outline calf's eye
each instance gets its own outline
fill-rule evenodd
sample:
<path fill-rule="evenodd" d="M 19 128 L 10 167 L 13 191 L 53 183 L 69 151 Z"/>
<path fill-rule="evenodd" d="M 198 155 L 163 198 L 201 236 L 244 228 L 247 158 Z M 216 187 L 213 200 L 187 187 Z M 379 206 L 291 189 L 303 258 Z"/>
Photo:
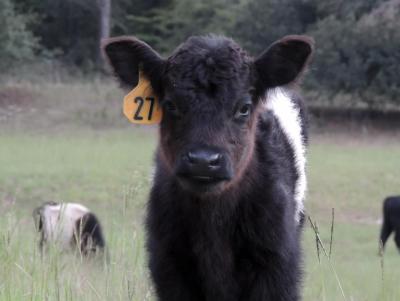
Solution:
<path fill-rule="evenodd" d="M 250 103 L 246 103 L 239 106 L 239 107 L 235 114 L 235 118 L 238 119 L 243 119 L 249 116 L 251 112 L 252 106 L 252 104 Z"/>

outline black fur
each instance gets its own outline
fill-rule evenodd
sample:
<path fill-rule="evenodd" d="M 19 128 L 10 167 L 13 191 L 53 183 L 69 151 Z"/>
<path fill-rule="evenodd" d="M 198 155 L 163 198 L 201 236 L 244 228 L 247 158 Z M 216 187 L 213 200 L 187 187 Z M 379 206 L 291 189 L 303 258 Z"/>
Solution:
<path fill-rule="evenodd" d="M 387 240 L 393 231 L 395 234 L 394 239 L 397 247 L 400 252 L 400 196 L 391 196 L 393 197 L 388 197 L 384 200 L 383 207 L 383 219 L 381 232 L 380 236 L 380 240 L 382 249 L 384 248 Z"/>
<path fill-rule="evenodd" d="M 77 235 L 75 242 L 79 242 L 79 245 L 81 253 L 86 256 L 92 253 L 96 253 L 98 251 L 103 251 L 105 246 L 105 242 L 101 225 L 96 216 L 92 213 L 87 213 L 80 219 L 76 222 L 76 226 L 75 232 Z"/>
<path fill-rule="evenodd" d="M 160 139 L 156 157 L 156 172 L 148 206 L 147 224 L 150 268 L 159 300 L 206 301 L 295 301 L 300 300 L 301 267 L 300 226 L 294 219 L 295 213 L 294 188 L 298 176 L 294 164 L 294 154 L 287 138 L 273 114 L 262 110 L 264 92 L 275 86 L 293 83 L 303 71 L 309 60 L 313 48 L 311 39 L 297 36 L 289 36 L 275 43 L 257 59 L 250 58 L 233 40 L 222 37 L 191 37 L 167 59 L 159 64 L 162 70 L 157 79 L 153 77 L 164 113 L 160 128 Z M 184 154 L 190 149 L 212 148 L 223 155 L 232 171 L 232 179 L 196 189 L 195 185 L 187 186 L 178 172 Z M 301 98 L 292 94 L 293 98 L 301 113 L 303 138 L 307 142 L 306 115 Z M 113 53 L 107 51 L 114 43 L 115 39 L 105 43 L 105 51 L 112 63 L 119 46 L 114 47 Z M 250 101 L 252 110 L 248 116 L 238 118 L 238 112 Z M 119 73 L 121 69 L 113 65 L 116 74 L 122 81 L 129 76 Z M 142 53 L 131 52 L 132 57 L 141 57 Z"/>

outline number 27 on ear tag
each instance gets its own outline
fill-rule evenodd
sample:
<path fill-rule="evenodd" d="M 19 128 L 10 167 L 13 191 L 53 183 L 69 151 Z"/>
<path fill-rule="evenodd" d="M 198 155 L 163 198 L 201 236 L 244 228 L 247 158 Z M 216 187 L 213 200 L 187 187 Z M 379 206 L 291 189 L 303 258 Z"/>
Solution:
<path fill-rule="evenodd" d="M 162 118 L 162 110 L 159 104 L 158 99 L 153 90 L 149 81 L 140 73 L 138 83 L 136 87 L 124 97 L 123 108 L 123 112 L 130 122 L 137 124 L 145 124 L 147 125 L 160 123 Z"/>

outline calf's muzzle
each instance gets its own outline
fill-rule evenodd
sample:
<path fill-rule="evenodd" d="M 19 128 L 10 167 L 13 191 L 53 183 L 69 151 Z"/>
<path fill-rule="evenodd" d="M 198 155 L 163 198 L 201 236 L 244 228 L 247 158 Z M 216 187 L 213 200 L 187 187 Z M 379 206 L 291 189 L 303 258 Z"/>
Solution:
<path fill-rule="evenodd" d="M 228 156 L 221 151 L 210 147 L 197 147 L 181 153 L 177 168 L 177 175 L 179 179 L 191 188 L 208 186 L 212 186 L 224 181 L 229 181 L 232 177 L 232 168 Z"/>

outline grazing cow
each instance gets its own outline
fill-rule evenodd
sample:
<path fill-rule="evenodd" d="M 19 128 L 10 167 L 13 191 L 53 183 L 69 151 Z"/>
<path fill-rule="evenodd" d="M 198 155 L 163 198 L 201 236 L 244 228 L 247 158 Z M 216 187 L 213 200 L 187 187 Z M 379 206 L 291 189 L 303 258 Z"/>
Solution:
<path fill-rule="evenodd" d="M 85 256 L 94 254 L 104 250 L 105 243 L 101 226 L 96 216 L 87 208 L 82 205 L 74 203 L 65 203 L 47 202 L 33 211 L 33 215 L 36 227 L 40 234 L 40 240 L 39 245 L 42 250 L 45 244 L 54 243 L 62 250 L 77 248 L 81 254 Z"/>
<path fill-rule="evenodd" d="M 395 235 L 394 239 L 397 247 L 400 252 L 400 196 L 392 196 L 386 198 L 383 203 L 383 220 L 381 232 L 380 236 L 380 240 L 382 252 L 384 248 L 387 240 L 392 232 L 394 231 Z"/>
<path fill-rule="evenodd" d="M 225 37 L 211 35 L 190 38 L 165 59 L 159 56 L 150 46 L 133 37 L 110 38 L 103 43 L 104 51 L 123 87 L 131 89 L 138 84 L 139 74 L 149 80 L 163 110 L 163 115 L 159 128 L 159 142 L 156 154 L 156 170 L 148 206 L 147 219 L 149 266 L 159 300 L 166 301 L 182 300 L 199 301 L 257 300 L 284 301 L 300 300 L 301 272 L 302 261 L 300 242 L 303 202 L 306 186 L 305 166 L 306 118 L 303 103 L 294 88 L 310 59 L 313 49 L 313 40 L 305 36 L 287 36 L 271 45 L 264 53 L 254 59 L 232 40 Z"/>

